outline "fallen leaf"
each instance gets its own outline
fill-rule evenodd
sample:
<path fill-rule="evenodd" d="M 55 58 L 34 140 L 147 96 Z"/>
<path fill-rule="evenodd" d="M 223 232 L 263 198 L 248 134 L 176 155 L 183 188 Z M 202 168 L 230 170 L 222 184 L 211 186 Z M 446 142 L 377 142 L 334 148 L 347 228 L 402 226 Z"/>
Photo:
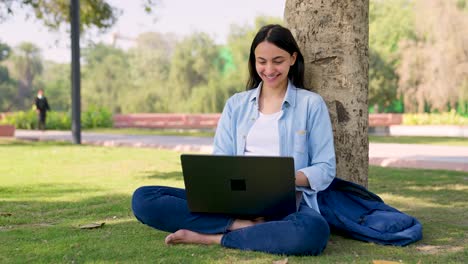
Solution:
<path fill-rule="evenodd" d="M 281 260 L 275 261 L 273 261 L 273 264 L 287 264 L 288 262 L 288 258 L 286 258 Z"/>
<path fill-rule="evenodd" d="M 105 223 L 103 222 L 101 223 L 92 223 L 80 226 L 78 227 L 81 229 L 92 229 L 99 228 L 103 227 Z"/>
<path fill-rule="evenodd" d="M 0 216 L 12 216 L 12 213 L 4 212 L 0 212 Z"/>
<path fill-rule="evenodd" d="M 445 252 L 455 252 L 462 251 L 463 249 L 463 247 L 457 247 L 445 245 L 446 246 L 428 245 L 421 245 L 415 248 L 422 253 L 429 254 L 439 254 Z"/>
<path fill-rule="evenodd" d="M 373 260 L 373 264 L 400 264 L 400 262 L 393 261 L 379 260 Z"/>

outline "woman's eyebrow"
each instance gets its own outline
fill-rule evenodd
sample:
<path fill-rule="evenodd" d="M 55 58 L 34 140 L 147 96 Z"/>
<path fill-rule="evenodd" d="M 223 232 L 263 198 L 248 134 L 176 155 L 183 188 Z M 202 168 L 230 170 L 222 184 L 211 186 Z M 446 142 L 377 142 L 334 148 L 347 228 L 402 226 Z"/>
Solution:
<path fill-rule="evenodd" d="M 283 56 L 277 56 L 272 59 L 273 60 L 282 59 L 286 58 Z M 257 59 L 266 60 L 268 60 L 262 57 L 257 57 Z"/>

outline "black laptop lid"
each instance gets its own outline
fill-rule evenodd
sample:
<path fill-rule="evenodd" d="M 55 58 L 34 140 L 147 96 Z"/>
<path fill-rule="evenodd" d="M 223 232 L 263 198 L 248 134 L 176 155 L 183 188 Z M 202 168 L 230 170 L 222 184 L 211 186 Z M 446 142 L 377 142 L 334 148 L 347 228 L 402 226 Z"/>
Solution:
<path fill-rule="evenodd" d="M 290 157 L 270 157 L 203 155 L 182 154 L 181 161 L 189 208 L 191 212 L 212 213 L 219 213 L 240 216 L 284 216 L 296 211 L 295 195 L 294 160 Z"/>

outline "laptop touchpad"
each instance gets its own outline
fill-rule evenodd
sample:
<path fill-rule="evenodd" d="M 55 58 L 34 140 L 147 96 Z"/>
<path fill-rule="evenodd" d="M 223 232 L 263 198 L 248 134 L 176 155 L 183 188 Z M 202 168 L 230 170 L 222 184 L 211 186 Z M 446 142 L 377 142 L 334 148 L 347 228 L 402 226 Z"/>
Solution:
<path fill-rule="evenodd" d="M 244 179 L 231 179 L 231 190 L 234 191 L 246 191 L 246 183 Z"/>

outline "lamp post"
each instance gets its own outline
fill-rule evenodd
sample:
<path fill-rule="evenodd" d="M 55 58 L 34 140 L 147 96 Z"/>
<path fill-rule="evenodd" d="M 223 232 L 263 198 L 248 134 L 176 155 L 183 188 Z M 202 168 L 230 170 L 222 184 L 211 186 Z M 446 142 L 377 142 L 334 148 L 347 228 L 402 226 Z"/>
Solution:
<path fill-rule="evenodd" d="M 80 19 L 79 0 L 71 0 L 70 10 L 71 20 L 71 65 L 72 99 L 72 135 L 74 144 L 81 144 L 81 109 L 80 86 L 80 39 L 79 35 L 80 31 Z"/>

